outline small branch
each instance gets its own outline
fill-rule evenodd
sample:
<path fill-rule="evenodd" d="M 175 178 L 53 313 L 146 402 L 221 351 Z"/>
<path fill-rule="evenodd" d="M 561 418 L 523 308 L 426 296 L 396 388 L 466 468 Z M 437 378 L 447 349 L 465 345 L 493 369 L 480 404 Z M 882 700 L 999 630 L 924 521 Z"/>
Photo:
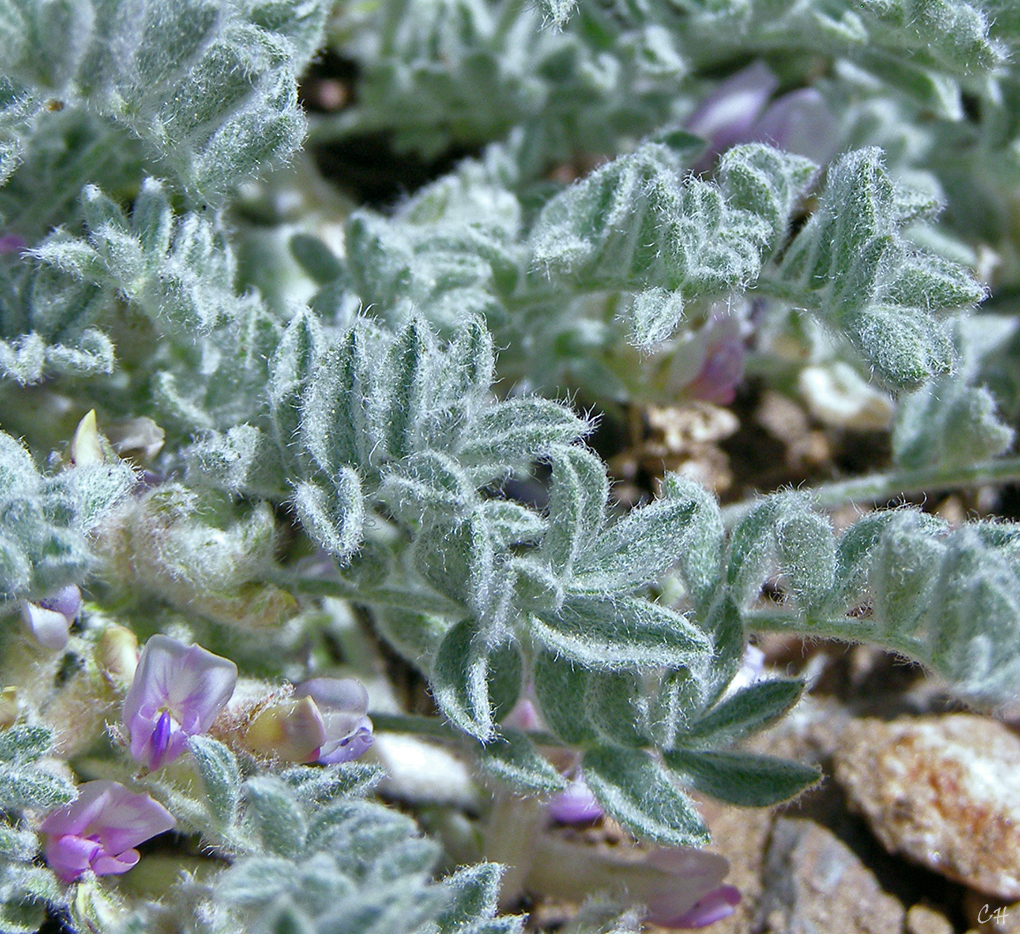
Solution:
<path fill-rule="evenodd" d="M 481 745 L 466 734 L 438 717 L 431 717 L 406 714 L 376 713 L 370 712 L 370 717 L 376 730 L 383 732 L 393 732 L 432 736 L 444 740 L 461 742 L 469 740 L 474 744 Z M 538 745 L 561 747 L 565 745 L 562 740 L 550 733 L 543 731 L 527 731 L 526 735 Z"/>
<path fill-rule="evenodd" d="M 439 596 L 416 591 L 411 592 L 388 588 L 371 588 L 361 587 L 341 581 L 303 577 L 295 577 L 278 581 L 278 585 L 294 592 L 307 594 L 313 596 L 334 597 L 348 600 L 359 605 L 381 606 L 438 616 L 463 616 L 463 610 L 451 601 Z"/>
<path fill-rule="evenodd" d="M 822 485 L 809 489 L 820 507 L 831 509 L 847 505 L 881 503 L 903 496 L 944 490 L 963 489 L 1020 481 L 1020 458 L 1014 457 L 960 466 L 943 466 L 896 470 Z M 752 501 L 744 501 L 722 509 L 724 523 L 729 528 L 735 526 L 756 504 Z"/>

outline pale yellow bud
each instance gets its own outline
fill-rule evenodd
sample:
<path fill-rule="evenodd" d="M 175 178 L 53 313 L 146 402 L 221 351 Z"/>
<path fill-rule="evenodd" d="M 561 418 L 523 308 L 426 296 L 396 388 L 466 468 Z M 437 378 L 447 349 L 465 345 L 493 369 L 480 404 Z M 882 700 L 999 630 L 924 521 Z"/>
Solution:
<path fill-rule="evenodd" d="M 12 686 L 4 687 L 0 693 L 0 729 L 6 729 L 13 725 L 17 720 L 19 715 L 19 709 L 17 697 L 17 688 Z"/>
<path fill-rule="evenodd" d="M 314 701 L 309 696 L 298 699 L 289 697 L 264 708 L 253 718 L 244 735 L 243 744 L 253 752 L 297 763 L 310 761 L 325 741 L 326 735 L 322 716 Z"/>
<path fill-rule="evenodd" d="M 118 624 L 109 624 L 103 632 L 95 648 L 95 660 L 99 669 L 111 682 L 129 684 L 132 680 L 138 663 L 139 649 L 137 637 L 131 630 Z"/>
<path fill-rule="evenodd" d="M 77 427 L 70 446 L 70 456 L 73 466 L 101 465 L 106 462 L 102 438 L 98 430 L 96 413 L 93 408 L 82 418 Z"/>

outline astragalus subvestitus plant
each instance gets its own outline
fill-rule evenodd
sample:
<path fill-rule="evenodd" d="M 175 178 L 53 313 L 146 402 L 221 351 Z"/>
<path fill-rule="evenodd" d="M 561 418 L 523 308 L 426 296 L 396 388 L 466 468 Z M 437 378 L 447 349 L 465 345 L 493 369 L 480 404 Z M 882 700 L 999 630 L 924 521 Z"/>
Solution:
<path fill-rule="evenodd" d="M 1020 411 L 1017 208 L 1020 202 L 1020 18 L 1008 0 L 635 0 L 379 0 L 0 0 L 0 931 L 512 934 L 524 929 L 523 894 L 578 903 L 563 931 L 622 934 L 643 923 L 704 927 L 730 914 L 740 898 L 699 809 L 705 800 L 762 808 L 793 799 L 820 779 L 817 766 L 748 750 L 745 743 L 795 708 L 806 683 L 761 667 L 747 639 L 770 631 L 874 644 L 920 664 L 957 699 L 983 710 L 1005 709 L 1020 696 L 1020 525 L 988 515 L 950 522 L 915 504 L 829 519 L 832 508 L 1020 481 L 1020 461 L 1007 455 Z M 830 433 L 869 432 L 876 456 L 855 474 L 778 492 L 764 471 L 728 506 L 687 473 L 628 471 L 602 429 L 683 404 L 739 423 L 755 394 L 794 400 Z M 562 831 L 564 823 L 613 820 L 629 842 L 607 851 Z"/>

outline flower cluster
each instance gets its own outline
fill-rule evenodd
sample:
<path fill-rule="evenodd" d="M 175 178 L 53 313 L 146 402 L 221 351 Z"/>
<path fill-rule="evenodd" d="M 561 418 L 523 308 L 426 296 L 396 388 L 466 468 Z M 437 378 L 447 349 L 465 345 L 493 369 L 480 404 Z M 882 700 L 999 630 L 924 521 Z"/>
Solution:
<path fill-rule="evenodd" d="M 111 627 L 100 641 L 99 659 L 105 673 L 111 659 L 116 673 L 134 672 L 123 705 L 122 719 L 130 755 L 147 770 L 156 770 L 173 762 L 187 750 L 190 738 L 207 732 L 230 700 L 237 681 L 237 665 L 194 644 L 188 646 L 161 634 L 149 639 L 134 664 L 133 635 L 121 627 Z M 116 781 L 92 781 L 79 786 L 75 801 L 50 813 L 39 826 L 46 837 L 44 853 L 51 868 L 63 883 L 75 882 L 88 870 L 98 876 L 124 873 L 139 861 L 136 845 L 175 826 L 175 819 L 164 807 L 145 794 L 134 793 Z M 286 705 L 270 707 L 252 722 L 245 737 L 249 744 L 284 760 L 330 764 L 351 761 L 366 751 L 373 741 L 371 720 L 367 716 L 368 696 L 362 684 L 352 679 L 314 678 L 298 686 Z M 29 604 L 45 634 L 46 614 L 59 615 L 66 639 L 65 617 L 81 606 L 77 588 L 68 588 L 42 604 Z"/>

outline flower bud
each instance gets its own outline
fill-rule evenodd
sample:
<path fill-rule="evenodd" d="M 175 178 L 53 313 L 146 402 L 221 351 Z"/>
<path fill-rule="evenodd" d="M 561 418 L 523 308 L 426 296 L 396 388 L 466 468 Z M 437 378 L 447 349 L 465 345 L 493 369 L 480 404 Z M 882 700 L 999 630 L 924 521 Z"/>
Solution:
<path fill-rule="evenodd" d="M 242 743 L 254 753 L 275 757 L 292 762 L 302 763 L 314 760 L 320 748 L 327 739 L 322 716 L 314 700 L 310 697 L 295 698 L 287 697 L 265 707 L 254 717 L 244 734 Z"/>
<path fill-rule="evenodd" d="M 17 721 L 19 714 L 19 709 L 17 695 L 17 688 L 12 686 L 4 687 L 0 693 L 0 730 L 9 728 Z"/>
<path fill-rule="evenodd" d="M 98 668 L 110 682 L 129 684 L 133 679 L 138 662 L 139 652 L 137 636 L 130 630 L 118 624 L 109 624 L 103 632 L 96 646 L 94 657 Z"/>
<path fill-rule="evenodd" d="M 70 446 L 70 453 L 71 463 L 76 466 L 100 465 L 106 463 L 103 440 L 98 430 L 96 413 L 93 408 L 82 418 L 77 427 Z"/>
<path fill-rule="evenodd" d="M 23 601 L 22 606 L 22 619 L 26 628 L 35 640 L 44 647 L 56 651 L 62 650 L 67 644 L 70 628 L 79 614 L 82 606 L 81 593 L 77 586 L 69 585 L 58 590 L 37 602 Z"/>

